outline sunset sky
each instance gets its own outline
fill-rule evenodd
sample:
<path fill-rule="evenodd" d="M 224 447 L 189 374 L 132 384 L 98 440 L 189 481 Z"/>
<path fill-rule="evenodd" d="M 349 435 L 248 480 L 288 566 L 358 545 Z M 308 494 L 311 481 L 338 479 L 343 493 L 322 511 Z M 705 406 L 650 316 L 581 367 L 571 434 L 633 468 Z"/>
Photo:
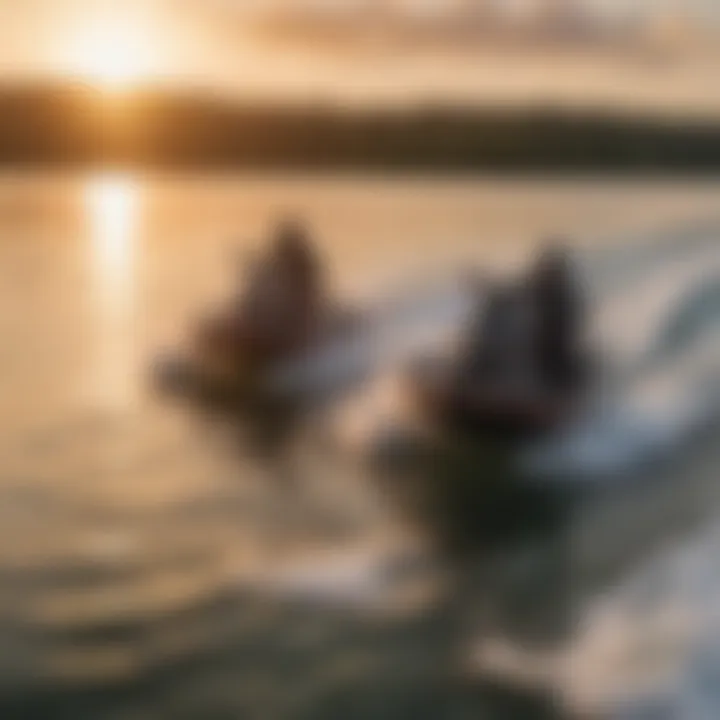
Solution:
<path fill-rule="evenodd" d="M 541 102 L 627 104 L 662 108 L 720 111 L 720 100 L 708 89 L 713 86 L 717 64 L 714 53 L 698 52 L 699 39 L 684 37 L 683 55 L 623 49 L 621 53 L 596 48 L 548 49 L 485 47 L 484 41 L 456 48 L 451 41 L 431 51 L 403 47 L 319 48 L 309 43 L 269 43 L 255 32 L 251 17 L 281 15 L 300 5 L 319 5 L 317 0 L 0 0 L 0 26 L 4 30 L 0 55 L 0 76 L 6 80 L 69 77 L 91 82 L 110 90 L 148 84 L 211 88 L 242 95 L 384 103 L 435 100 L 470 102 Z M 607 13 L 647 12 L 655 16 L 673 17 L 673 6 L 685 16 L 712 18 L 712 3 L 707 0 L 679 3 L 662 0 L 585 0 L 584 6 Z M 397 22 L 416 17 L 420 11 L 447 18 L 474 0 L 403 0 L 397 4 Z M 348 8 L 352 2 L 387 7 L 376 0 L 322 1 L 328 7 Z M 528 8 L 533 0 L 506 0 L 500 7 Z"/>

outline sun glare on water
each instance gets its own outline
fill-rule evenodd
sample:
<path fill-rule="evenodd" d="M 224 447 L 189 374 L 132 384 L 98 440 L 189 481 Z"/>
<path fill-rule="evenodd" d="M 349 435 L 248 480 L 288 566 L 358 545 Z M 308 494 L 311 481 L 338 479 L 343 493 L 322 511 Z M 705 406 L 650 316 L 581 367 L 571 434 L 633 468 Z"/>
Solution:
<path fill-rule="evenodd" d="M 88 378 L 92 397 L 106 405 L 116 407 L 125 406 L 134 400 L 133 379 L 133 317 L 138 223 L 140 219 L 140 188 L 132 178 L 119 174 L 107 174 L 89 179 L 85 189 L 85 203 L 88 221 L 90 270 L 92 279 L 92 301 L 97 323 L 95 337 L 97 351 L 95 370 Z"/>
<path fill-rule="evenodd" d="M 103 274 L 102 285 L 106 286 L 118 284 L 112 280 L 123 280 L 128 271 L 131 257 L 133 234 L 138 211 L 138 190 L 132 179 L 123 175 L 107 174 L 93 179 L 89 184 L 86 191 L 86 200 L 90 218 L 99 268 Z"/>

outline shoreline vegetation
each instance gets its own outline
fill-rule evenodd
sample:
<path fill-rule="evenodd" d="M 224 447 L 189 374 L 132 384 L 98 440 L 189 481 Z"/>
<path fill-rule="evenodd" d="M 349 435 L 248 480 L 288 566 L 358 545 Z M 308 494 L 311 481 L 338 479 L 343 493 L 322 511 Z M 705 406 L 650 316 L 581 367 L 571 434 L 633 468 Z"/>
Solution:
<path fill-rule="evenodd" d="M 153 169 L 234 169 L 253 168 L 313 170 L 508 171 L 708 173 L 720 170 L 720 119 L 681 119 L 607 111 L 542 108 L 529 109 L 467 106 L 426 106 L 407 108 L 366 108 L 238 102 L 211 95 L 185 94 L 149 89 L 112 93 L 77 84 L 0 87 L 0 165 L 90 166 L 117 165 Z"/>

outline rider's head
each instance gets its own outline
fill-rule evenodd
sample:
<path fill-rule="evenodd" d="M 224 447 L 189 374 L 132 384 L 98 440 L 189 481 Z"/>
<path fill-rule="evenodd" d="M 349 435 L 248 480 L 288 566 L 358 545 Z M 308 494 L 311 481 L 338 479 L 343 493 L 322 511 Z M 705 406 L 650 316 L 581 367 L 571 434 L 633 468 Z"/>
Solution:
<path fill-rule="evenodd" d="M 294 218 L 289 218 L 281 221 L 277 228 L 275 236 L 275 248 L 277 253 L 282 257 L 294 258 L 307 253 L 309 244 L 308 232 L 302 222 Z"/>
<path fill-rule="evenodd" d="M 546 242 L 540 253 L 535 270 L 536 277 L 544 279 L 554 278 L 552 279 L 564 278 L 568 276 L 570 272 L 570 254 L 567 242 L 561 238 L 552 238 Z"/>

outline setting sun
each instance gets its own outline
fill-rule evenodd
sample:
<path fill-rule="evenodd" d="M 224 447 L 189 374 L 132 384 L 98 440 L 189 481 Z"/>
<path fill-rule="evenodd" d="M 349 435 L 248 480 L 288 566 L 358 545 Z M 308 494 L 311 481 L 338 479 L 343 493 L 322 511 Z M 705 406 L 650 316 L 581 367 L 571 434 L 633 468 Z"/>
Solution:
<path fill-rule="evenodd" d="M 146 28 L 118 22 L 108 18 L 101 22 L 97 22 L 79 31 L 76 43 L 72 53 L 72 68 L 74 72 L 104 87 L 111 88 L 120 88 L 147 79 L 157 72 L 157 55 Z"/>

